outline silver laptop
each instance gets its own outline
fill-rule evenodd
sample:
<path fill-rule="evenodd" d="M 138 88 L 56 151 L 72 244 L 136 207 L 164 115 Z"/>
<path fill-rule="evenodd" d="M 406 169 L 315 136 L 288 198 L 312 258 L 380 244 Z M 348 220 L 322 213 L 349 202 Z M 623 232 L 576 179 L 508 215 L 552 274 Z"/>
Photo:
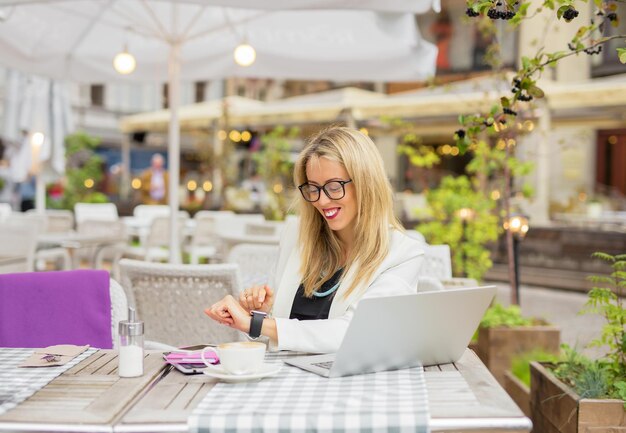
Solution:
<path fill-rule="evenodd" d="M 326 377 L 336 377 L 412 367 L 421 364 L 426 366 L 458 361 L 465 350 L 483 315 L 496 293 L 496 286 L 471 287 L 396 296 L 364 299 L 360 301 L 337 353 L 283 359 L 286 363 Z"/>

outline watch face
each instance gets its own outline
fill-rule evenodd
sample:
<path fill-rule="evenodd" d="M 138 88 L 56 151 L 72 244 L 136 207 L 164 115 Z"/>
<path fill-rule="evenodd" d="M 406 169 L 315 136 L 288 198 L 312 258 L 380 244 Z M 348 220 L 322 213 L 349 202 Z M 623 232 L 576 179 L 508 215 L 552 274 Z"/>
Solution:
<path fill-rule="evenodd" d="M 255 310 L 251 310 L 251 315 L 257 314 L 260 315 L 265 316 L 268 314 L 265 312 Z"/>

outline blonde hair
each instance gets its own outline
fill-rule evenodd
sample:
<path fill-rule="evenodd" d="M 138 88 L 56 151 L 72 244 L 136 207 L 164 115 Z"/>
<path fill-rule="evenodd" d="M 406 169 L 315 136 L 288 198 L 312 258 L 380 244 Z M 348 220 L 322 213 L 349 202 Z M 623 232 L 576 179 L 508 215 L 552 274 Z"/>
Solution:
<path fill-rule="evenodd" d="M 344 296 L 347 298 L 356 288 L 369 282 L 373 274 L 387 255 L 390 241 L 389 236 L 390 225 L 402 231 L 402 226 L 395 216 L 393 210 L 393 192 L 385 172 L 383 162 L 378 149 L 369 137 L 354 129 L 343 127 L 331 127 L 320 132 L 309 139 L 307 144 L 298 157 L 294 170 L 294 184 L 299 185 L 307 182 L 306 167 L 310 160 L 322 157 L 342 164 L 348 174 L 356 196 L 357 210 L 354 229 L 357 234 L 352 250 L 346 260 L 342 280 L 350 270 L 355 269 L 354 277 Z M 338 237 L 329 227 L 315 207 L 299 195 L 298 207 L 301 221 L 299 237 L 301 248 L 301 273 L 305 296 L 309 297 L 337 272 L 342 266 L 343 251 Z"/>

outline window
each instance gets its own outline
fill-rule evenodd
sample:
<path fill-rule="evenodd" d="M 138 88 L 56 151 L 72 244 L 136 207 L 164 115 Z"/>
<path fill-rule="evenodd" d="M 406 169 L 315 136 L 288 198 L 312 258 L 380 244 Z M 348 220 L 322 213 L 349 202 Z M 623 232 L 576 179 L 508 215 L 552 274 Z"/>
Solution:
<path fill-rule="evenodd" d="M 589 57 L 592 63 L 592 76 L 595 77 L 623 74 L 625 70 L 624 65 L 620 63 L 618 57 L 616 49 L 620 47 L 624 47 L 623 39 L 617 38 L 611 40 L 604 44 L 600 55 L 593 55 Z M 603 37 L 610 37 L 626 33 L 626 4 L 619 2 L 612 3 L 617 7 L 616 16 L 620 18 L 616 27 L 607 23 L 604 27 Z"/>
<path fill-rule="evenodd" d="M 194 102 L 201 102 L 205 100 L 205 92 L 207 83 L 204 81 L 200 81 L 202 82 L 195 82 L 194 85 Z"/>
<path fill-rule="evenodd" d="M 104 99 L 105 89 L 104 85 L 100 84 L 94 84 L 90 86 L 90 94 L 91 106 L 100 107 L 104 107 Z"/>
<path fill-rule="evenodd" d="M 486 70 L 491 68 L 486 59 L 489 48 L 494 40 L 487 26 L 480 26 L 479 19 L 468 19 L 465 13 L 467 6 L 464 1 L 454 0 L 441 0 L 442 9 L 440 13 L 430 12 L 416 17 L 420 31 L 426 40 L 436 45 L 438 49 L 437 64 L 437 75 L 468 73 Z M 517 44 L 518 32 L 509 30 L 506 23 L 498 20 L 492 24 L 496 25 L 499 38 L 500 52 L 503 68 L 514 68 L 517 56 Z"/>
<path fill-rule="evenodd" d="M 162 107 L 165 109 L 169 108 L 168 91 L 168 84 L 166 83 L 164 83 L 162 89 Z"/>
<path fill-rule="evenodd" d="M 626 194 L 626 170 L 624 170 L 623 165 L 626 160 L 626 129 L 620 130 L 611 130 L 599 131 L 597 140 L 596 175 L 596 181 L 598 185 L 604 187 L 608 191 L 614 190 L 618 191 L 622 194 Z"/>

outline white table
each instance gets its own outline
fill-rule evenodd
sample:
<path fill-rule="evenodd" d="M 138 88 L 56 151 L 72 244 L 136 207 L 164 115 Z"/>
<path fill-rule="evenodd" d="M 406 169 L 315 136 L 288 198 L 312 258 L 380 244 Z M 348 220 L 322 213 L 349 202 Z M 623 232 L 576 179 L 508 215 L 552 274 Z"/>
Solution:
<path fill-rule="evenodd" d="M 79 264 L 75 254 L 76 250 L 86 248 L 95 248 L 91 260 L 91 265 L 95 268 L 99 255 L 102 249 L 109 246 L 117 245 L 126 243 L 126 238 L 122 238 L 115 236 L 108 236 L 100 234 L 94 235 L 77 233 L 72 231 L 63 233 L 46 233 L 38 236 L 38 247 L 43 248 L 52 246 L 65 248 L 68 252 L 72 260 L 72 267 L 76 269 Z"/>

